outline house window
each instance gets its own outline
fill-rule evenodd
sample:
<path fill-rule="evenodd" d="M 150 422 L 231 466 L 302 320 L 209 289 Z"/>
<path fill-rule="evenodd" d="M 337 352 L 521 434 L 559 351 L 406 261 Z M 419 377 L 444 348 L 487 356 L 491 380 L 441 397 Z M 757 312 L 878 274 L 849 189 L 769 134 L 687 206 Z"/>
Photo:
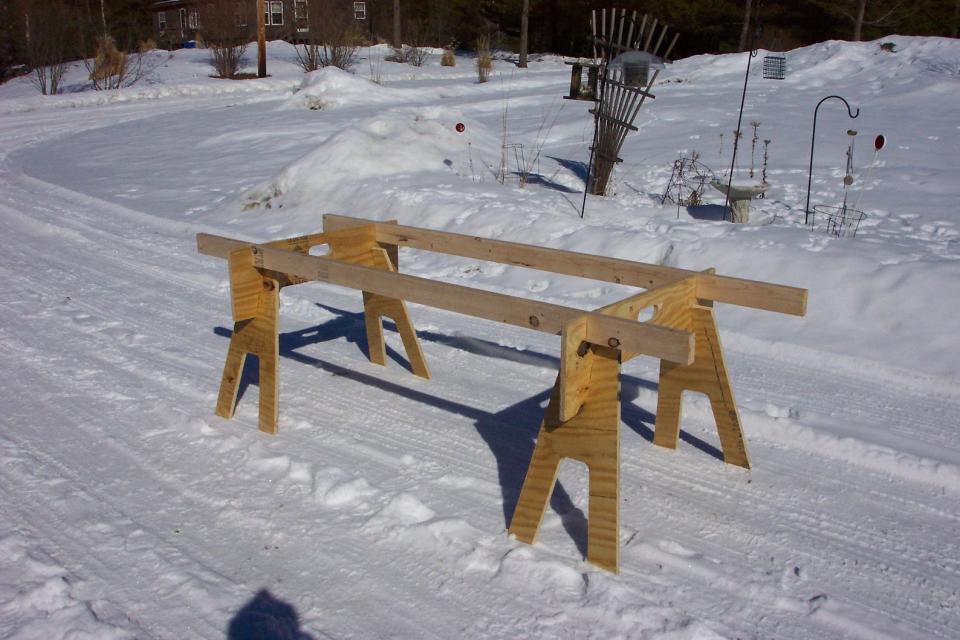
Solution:
<path fill-rule="evenodd" d="M 309 31 L 308 12 L 308 4 L 307 0 L 295 0 L 294 5 L 294 15 L 297 32 L 305 32 Z"/>
<path fill-rule="evenodd" d="M 158 23 L 160 33 L 165 32 L 167 24 L 165 12 L 161 10 L 158 14 Z"/>
<path fill-rule="evenodd" d="M 187 16 L 185 7 L 179 10 L 179 14 L 180 30 L 185 31 L 187 27 Z"/>
<path fill-rule="evenodd" d="M 355 19 L 360 21 L 366 20 L 367 16 L 366 9 L 366 2 L 363 1 L 353 2 L 354 6 Z"/>
<path fill-rule="evenodd" d="M 188 19 L 188 25 L 190 29 L 199 29 L 200 22 L 198 9 L 190 9 Z"/>
<path fill-rule="evenodd" d="M 265 3 L 266 14 L 265 15 L 265 25 L 283 25 L 283 2 L 274 0 Z"/>

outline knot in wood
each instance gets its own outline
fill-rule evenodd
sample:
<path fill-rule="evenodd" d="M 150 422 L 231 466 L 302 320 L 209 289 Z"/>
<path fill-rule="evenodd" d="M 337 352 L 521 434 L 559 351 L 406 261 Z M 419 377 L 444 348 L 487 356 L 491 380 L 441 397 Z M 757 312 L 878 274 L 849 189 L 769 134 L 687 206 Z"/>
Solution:
<path fill-rule="evenodd" d="M 262 285 L 264 290 L 267 291 L 273 291 L 275 287 L 274 281 L 270 280 L 263 280 Z"/>
<path fill-rule="evenodd" d="M 532 314 L 529 318 L 529 324 L 534 327 L 538 327 L 540 323 L 540 321 L 538 317 Z"/>
<path fill-rule="evenodd" d="M 620 342 L 616 337 L 612 337 L 608 339 L 607 343 L 610 347 L 615 349 L 619 347 L 621 343 Z"/>

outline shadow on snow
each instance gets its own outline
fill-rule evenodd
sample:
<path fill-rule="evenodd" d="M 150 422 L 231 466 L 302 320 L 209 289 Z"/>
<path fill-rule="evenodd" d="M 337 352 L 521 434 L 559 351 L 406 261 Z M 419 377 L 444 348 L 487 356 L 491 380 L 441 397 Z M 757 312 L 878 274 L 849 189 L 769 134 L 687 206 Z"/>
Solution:
<path fill-rule="evenodd" d="M 436 396 L 302 353 L 298 349 L 312 344 L 343 339 L 358 346 L 359 350 L 368 356 L 363 312 L 353 312 L 321 304 L 316 305 L 338 316 L 317 326 L 279 334 L 279 352 L 281 356 L 398 396 L 474 420 L 474 426 L 495 457 L 502 496 L 505 527 L 509 525 L 534 448 L 535 440 L 552 387 L 494 413 Z M 420 340 L 441 344 L 471 353 L 534 366 L 559 369 L 559 358 L 551 355 L 506 347 L 483 339 L 449 335 L 428 331 L 416 331 Z M 641 388 L 656 390 L 658 385 L 644 379 L 621 375 L 621 422 L 649 442 L 653 440 L 654 415 L 633 403 Z M 561 518 L 564 528 L 575 542 L 582 555 L 586 556 L 586 518 L 582 509 L 576 507 L 559 480 L 551 496 L 551 507 Z M 259 385 L 256 356 L 246 358 L 238 393 L 238 404 L 249 385 Z M 716 447 L 682 430 L 681 440 L 722 461 L 722 454 Z M 396 351 L 387 345 L 387 355 L 410 371 L 410 364 Z M 232 330 L 216 326 L 213 333 L 230 338 Z M 384 329 L 396 331 L 395 324 L 385 319 Z"/>

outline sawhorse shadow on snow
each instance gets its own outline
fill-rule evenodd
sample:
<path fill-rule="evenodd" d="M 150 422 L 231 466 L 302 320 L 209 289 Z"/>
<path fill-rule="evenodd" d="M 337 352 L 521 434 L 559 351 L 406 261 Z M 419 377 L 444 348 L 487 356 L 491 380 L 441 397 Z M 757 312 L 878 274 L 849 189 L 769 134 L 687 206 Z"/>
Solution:
<path fill-rule="evenodd" d="M 366 355 L 367 349 L 363 312 L 353 312 L 322 304 L 316 305 L 335 314 L 335 318 L 310 328 L 279 334 L 280 356 L 394 395 L 471 419 L 475 428 L 495 458 L 501 490 L 505 527 L 509 526 L 533 451 L 536 437 L 552 387 L 494 413 L 433 395 L 303 353 L 299 349 L 308 345 L 342 339 L 355 345 Z M 420 339 L 477 354 L 533 366 L 559 369 L 559 359 L 552 355 L 507 347 L 483 339 L 448 335 L 429 331 L 416 331 Z M 653 439 L 654 415 L 633 403 L 642 388 L 656 391 L 657 384 L 643 379 L 621 374 L 621 422 L 651 443 Z M 551 498 L 551 507 L 560 516 L 564 528 L 575 542 L 581 554 L 586 557 L 586 518 L 583 510 L 575 506 L 569 494 L 558 480 Z M 259 385 L 256 356 L 247 357 L 238 392 L 238 402 L 250 384 Z M 681 440 L 722 461 L 722 454 L 716 447 L 681 430 Z M 410 371 L 410 365 L 399 353 L 387 346 L 387 354 Z M 232 330 L 217 326 L 214 333 L 229 338 Z M 396 331 L 395 323 L 384 321 L 384 329 Z"/>

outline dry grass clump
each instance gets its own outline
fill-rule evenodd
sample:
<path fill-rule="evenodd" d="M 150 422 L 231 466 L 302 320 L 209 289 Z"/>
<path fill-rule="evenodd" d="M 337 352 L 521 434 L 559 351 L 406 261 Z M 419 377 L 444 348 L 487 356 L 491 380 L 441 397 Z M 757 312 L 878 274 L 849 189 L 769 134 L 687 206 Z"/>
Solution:
<path fill-rule="evenodd" d="M 123 76 L 127 63 L 126 54 L 118 50 L 112 36 L 103 36 L 97 39 L 97 46 L 92 68 L 89 78 L 96 83 L 101 82 L 115 76 Z"/>
<path fill-rule="evenodd" d="M 445 48 L 441 58 L 441 66 L 450 67 L 456 66 L 456 60 L 454 50 L 451 48 Z"/>
<path fill-rule="evenodd" d="M 140 42 L 139 46 L 139 50 L 141 54 L 145 54 L 157 49 L 157 42 L 152 38 L 148 38 Z"/>
<path fill-rule="evenodd" d="M 478 82 L 483 83 L 487 82 L 492 68 L 492 56 L 490 50 L 490 42 L 488 36 L 480 36 L 476 42 L 476 47 L 477 57 L 476 61 L 478 76 Z"/>

